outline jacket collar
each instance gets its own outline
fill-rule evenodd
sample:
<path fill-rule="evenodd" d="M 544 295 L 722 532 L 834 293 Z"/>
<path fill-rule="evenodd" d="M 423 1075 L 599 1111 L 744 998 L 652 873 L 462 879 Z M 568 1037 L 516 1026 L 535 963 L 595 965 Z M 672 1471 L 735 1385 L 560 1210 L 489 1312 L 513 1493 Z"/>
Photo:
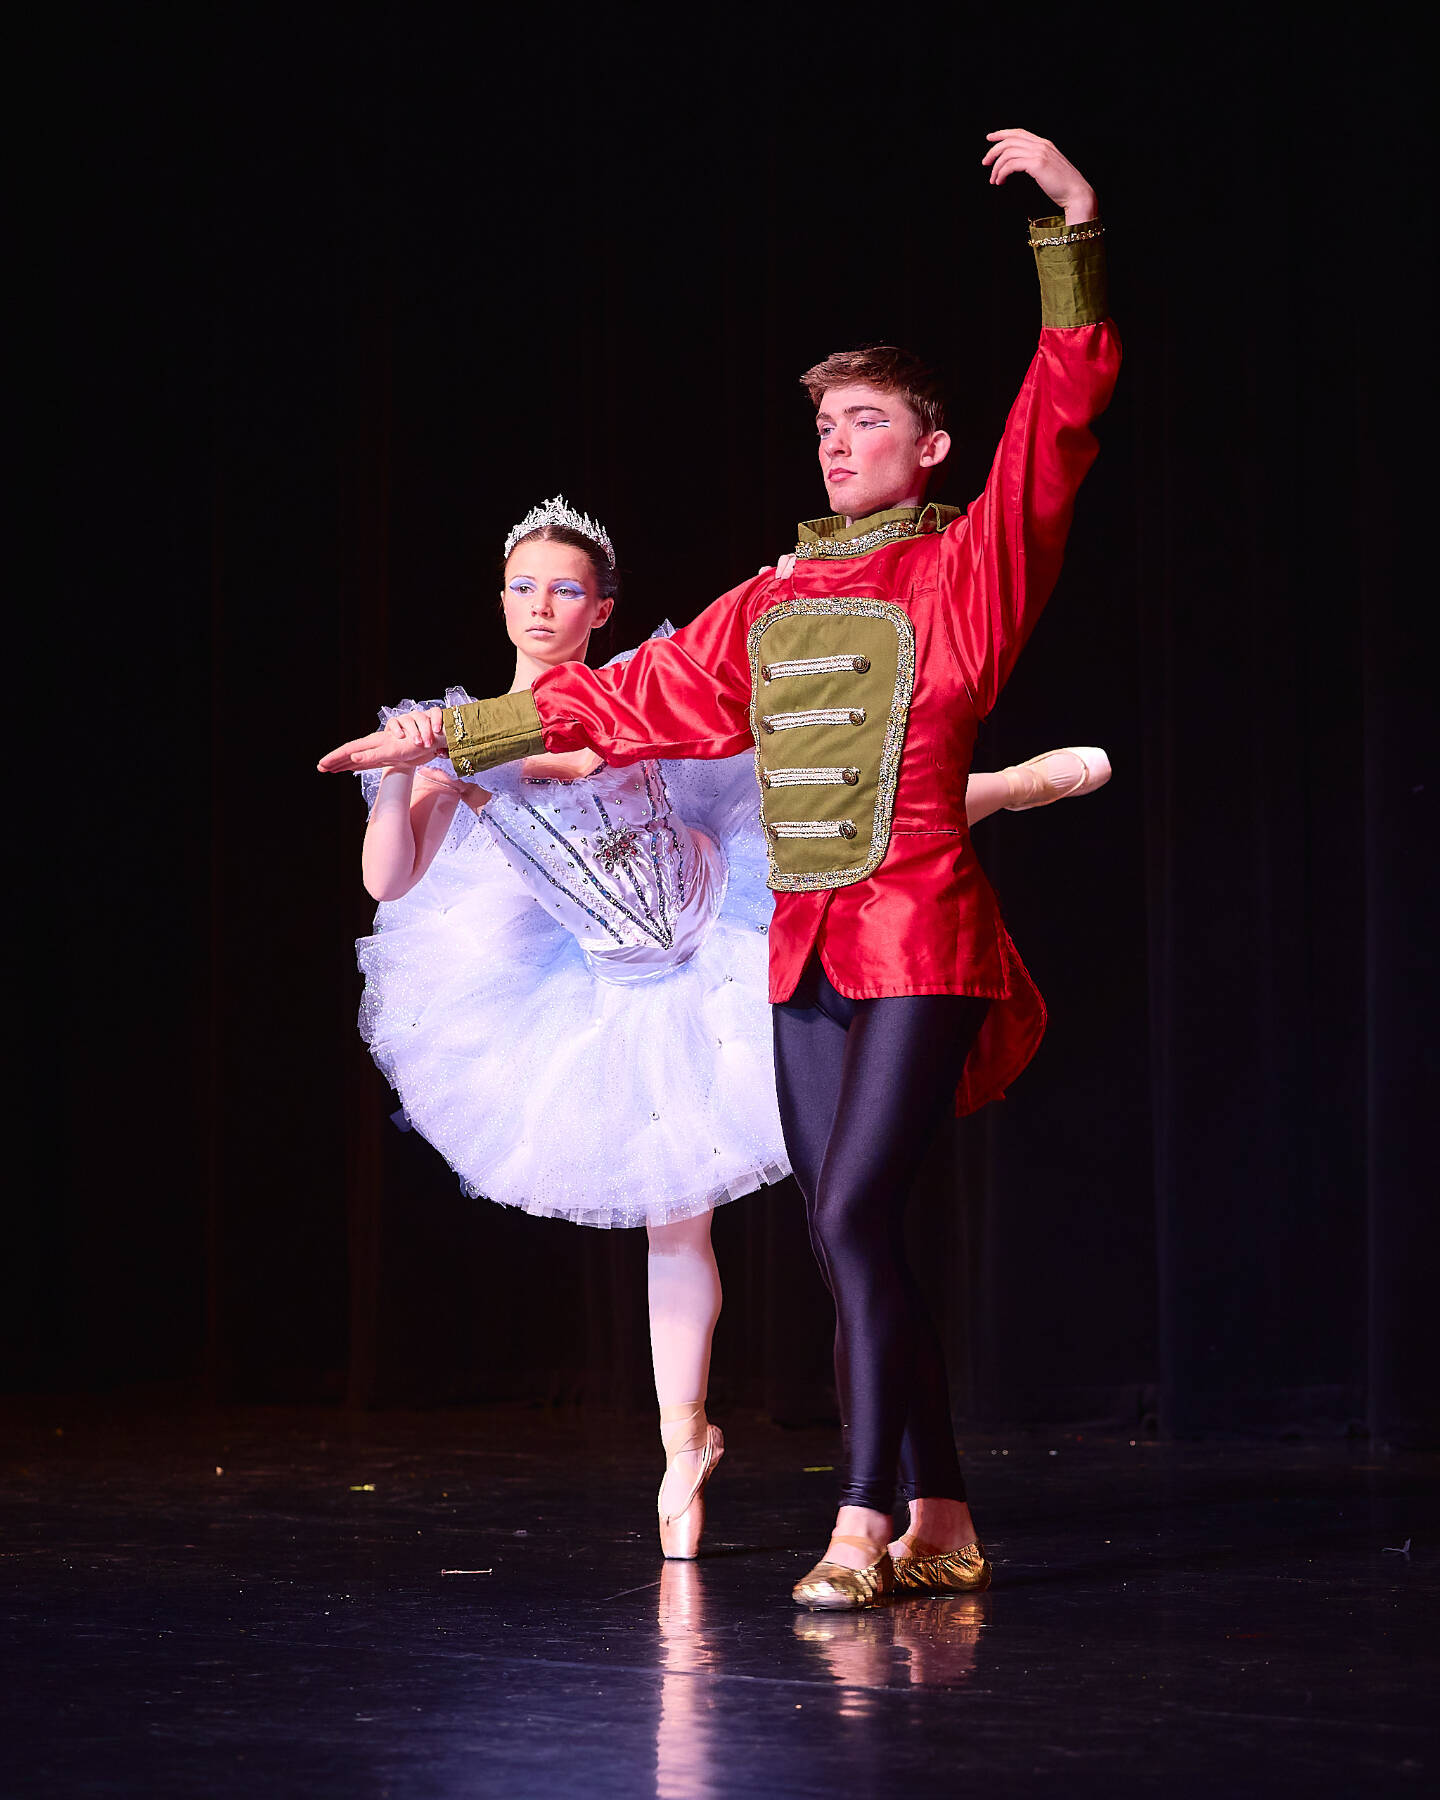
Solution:
<path fill-rule="evenodd" d="M 803 558 L 833 558 L 860 555 L 886 544 L 941 531 L 962 514 L 959 508 L 929 502 L 920 507 L 898 507 L 882 510 L 847 524 L 842 516 L 832 515 L 800 523 L 797 533 L 796 555 Z"/>

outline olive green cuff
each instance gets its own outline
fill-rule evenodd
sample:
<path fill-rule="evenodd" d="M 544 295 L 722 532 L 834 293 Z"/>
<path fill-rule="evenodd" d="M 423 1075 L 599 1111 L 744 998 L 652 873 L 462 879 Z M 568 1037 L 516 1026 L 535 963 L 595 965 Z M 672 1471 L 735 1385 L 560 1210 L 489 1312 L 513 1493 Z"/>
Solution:
<path fill-rule="evenodd" d="M 1094 220 L 1067 228 L 1062 217 L 1052 216 L 1030 221 L 1030 241 L 1034 251 L 1041 290 L 1042 327 L 1073 327 L 1097 323 L 1108 315 L 1104 227 Z"/>
<path fill-rule="evenodd" d="M 528 689 L 492 699 L 447 706 L 442 710 L 449 758 L 458 775 L 468 776 L 485 769 L 544 751 L 544 740 L 538 710 L 532 693 Z"/>

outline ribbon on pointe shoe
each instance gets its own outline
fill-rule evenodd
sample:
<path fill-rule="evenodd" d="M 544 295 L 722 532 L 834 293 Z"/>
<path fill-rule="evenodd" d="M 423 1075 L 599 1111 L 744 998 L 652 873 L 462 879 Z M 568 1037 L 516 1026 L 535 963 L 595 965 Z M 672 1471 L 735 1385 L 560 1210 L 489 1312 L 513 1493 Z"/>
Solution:
<path fill-rule="evenodd" d="M 667 1455 L 667 1471 L 679 1455 L 700 1452 L 700 1463 L 693 1482 L 683 1504 L 674 1511 L 663 1515 L 663 1523 L 670 1524 L 687 1513 L 712 1472 L 722 1440 L 719 1431 L 707 1421 L 704 1401 L 660 1407 L 662 1445 Z"/>
<path fill-rule="evenodd" d="M 1111 769 L 1108 757 L 1102 749 L 1092 746 L 1065 746 L 1028 759 L 1019 765 L 1011 765 L 1000 771 L 1010 797 L 1004 810 L 1021 811 L 1049 804 L 1066 797 L 1075 797 L 1095 791 L 1110 779 Z M 1058 781 L 1047 774 L 1042 765 L 1051 759 L 1062 756 L 1073 758 L 1081 770 L 1078 778 Z"/>
<path fill-rule="evenodd" d="M 706 1417 L 705 1402 L 701 1401 L 660 1407 L 660 1432 L 667 1459 L 689 1451 L 704 1449 L 709 1423 Z"/>

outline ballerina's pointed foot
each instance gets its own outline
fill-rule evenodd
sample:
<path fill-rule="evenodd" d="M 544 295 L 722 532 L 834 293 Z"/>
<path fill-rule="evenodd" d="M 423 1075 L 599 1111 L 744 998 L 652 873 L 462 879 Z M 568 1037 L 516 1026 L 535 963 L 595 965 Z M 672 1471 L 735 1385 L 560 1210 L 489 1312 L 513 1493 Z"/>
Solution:
<path fill-rule="evenodd" d="M 1072 746 L 1046 752 L 1000 771 L 1012 795 L 1004 810 L 1022 811 L 1093 792 L 1109 781 L 1112 772 L 1109 758 L 1103 749 L 1093 746 Z"/>
<path fill-rule="evenodd" d="M 703 1438 L 700 1443 L 670 1454 L 658 1497 L 659 1536 L 663 1555 L 668 1559 L 691 1560 L 698 1555 L 705 1524 L 705 1488 L 724 1454 L 724 1438 L 719 1427 L 705 1421 Z"/>
<path fill-rule="evenodd" d="M 824 1558 L 792 1588 L 792 1597 L 796 1604 L 812 1609 L 835 1610 L 853 1610 L 881 1605 L 890 1598 L 894 1589 L 894 1572 L 889 1551 L 883 1547 L 878 1558 L 865 1567 L 856 1568 Z M 873 1552 L 874 1546 L 869 1540 L 836 1534 L 830 1540 L 867 1553 Z"/>

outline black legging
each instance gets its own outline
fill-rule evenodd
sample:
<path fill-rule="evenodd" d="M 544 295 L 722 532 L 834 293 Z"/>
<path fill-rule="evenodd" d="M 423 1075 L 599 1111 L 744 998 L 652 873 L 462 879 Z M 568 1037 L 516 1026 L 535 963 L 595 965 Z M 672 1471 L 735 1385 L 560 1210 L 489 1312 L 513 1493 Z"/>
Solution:
<path fill-rule="evenodd" d="M 836 1305 L 835 1367 L 849 1465 L 840 1502 L 892 1512 L 899 1464 L 902 1496 L 964 1500 L 941 1343 L 907 1261 L 902 1221 L 908 1193 L 929 1142 L 946 1113 L 968 1054 L 991 1003 L 968 996 L 902 996 L 852 1000 L 837 992 L 814 952 L 793 996 L 773 1009 L 776 1079 L 785 1141 L 806 1205 L 812 1246 Z"/>

